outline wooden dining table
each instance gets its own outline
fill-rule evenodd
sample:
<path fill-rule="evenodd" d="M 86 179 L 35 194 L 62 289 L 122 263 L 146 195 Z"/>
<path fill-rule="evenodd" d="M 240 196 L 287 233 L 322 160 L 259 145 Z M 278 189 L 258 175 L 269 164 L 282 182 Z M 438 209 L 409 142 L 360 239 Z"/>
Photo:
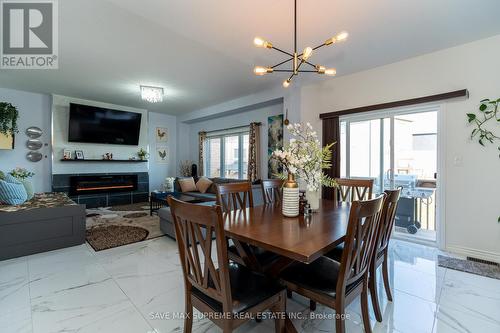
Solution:
<path fill-rule="evenodd" d="M 273 263 L 271 267 L 267 269 L 266 273 L 277 277 L 280 272 L 292 263 L 296 261 L 308 264 L 331 250 L 344 241 L 349 217 L 350 203 L 322 200 L 318 211 L 308 217 L 300 216 L 292 218 L 283 216 L 280 205 L 265 205 L 236 210 L 223 214 L 225 233 L 234 243 L 242 259 L 248 267 L 258 270 L 262 270 L 254 256 L 250 245 L 279 254 L 280 258 Z M 288 316 L 286 322 L 287 332 L 297 332 Z"/>

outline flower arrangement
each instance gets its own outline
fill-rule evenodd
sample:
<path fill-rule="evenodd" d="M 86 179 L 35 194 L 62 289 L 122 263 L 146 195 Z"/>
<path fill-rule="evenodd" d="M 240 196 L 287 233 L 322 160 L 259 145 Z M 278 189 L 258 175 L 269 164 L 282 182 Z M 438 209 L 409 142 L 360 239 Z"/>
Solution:
<path fill-rule="evenodd" d="M 332 153 L 331 149 L 334 143 L 328 144 L 322 148 L 317 135 L 309 122 L 304 126 L 299 123 L 289 124 L 287 128 L 292 136 L 289 143 L 281 150 L 277 150 L 273 152 L 272 157 L 278 160 L 283 166 L 287 173 L 292 173 L 305 182 L 308 191 L 313 192 L 321 190 L 321 186 L 332 187 L 336 186 L 335 180 L 324 173 L 323 170 L 332 167 Z M 285 173 L 277 175 L 280 179 L 285 179 Z"/>
<path fill-rule="evenodd" d="M 23 180 L 30 178 L 36 174 L 32 172 L 31 172 L 24 168 L 17 167 L 8 173 L 10 174 L 10 175 L 18 179 Z"/>
<path fill-rule="evenodd" d="M 147 159 L 149 156 L 149 154 L 145 149 L 141 148 L 138 152 L 137 154 L 140 159 L 143 160 Z"/>

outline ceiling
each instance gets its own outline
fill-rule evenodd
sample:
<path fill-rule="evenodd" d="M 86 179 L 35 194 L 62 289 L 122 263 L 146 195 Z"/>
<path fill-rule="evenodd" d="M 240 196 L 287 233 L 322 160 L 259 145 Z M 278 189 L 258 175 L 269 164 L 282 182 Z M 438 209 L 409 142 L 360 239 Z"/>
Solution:
<path fill-rule="evenodd" d="M 59 2 L 59 70 L 0 70 L 0 86 L 36 92 L 60 94 L 68 96 L 136 107 L 177 115 L 223 102 L 238 97 L 278 87 L 286 77 L 277 73 L 261 77 L 254 76 L 251 71 L 255 65 L 271 65 L 284 59 L 278 52 L 253 47 L 252 40 L 256 36 L 267 38 L 280 48 L 290 51 L 293 46 L 293 0 L 219 0 L 215 1 L 191 0 L 74 0 Z M 344 75 L 490 36 L 500 34 L 500 0 L 418 0 L 298 0 L 298 27 L 299 48 L 317 45 L 341 30 L 349 30 L 350 36 L 347 42 L 318 50 L 310 60 L 337 69 L 338 75 Z M 165 87 L 166 97 L 162 103 L 150 104 L 140 100 L 139 84 Z M 311 74 L 298 76 L 293 84 L 322 80 L 335 79 Z"/>

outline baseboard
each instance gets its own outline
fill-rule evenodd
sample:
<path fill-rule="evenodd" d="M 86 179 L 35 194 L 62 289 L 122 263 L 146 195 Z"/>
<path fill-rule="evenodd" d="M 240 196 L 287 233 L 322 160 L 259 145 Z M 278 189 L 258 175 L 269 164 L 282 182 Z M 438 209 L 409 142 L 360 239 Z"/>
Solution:
<path fill-rule="evenodd" d="M 473 257 L 475 258 L 482 259 L 495 262 L 500 264 L 500 254 L 498 253 L 486 251 L 479 250 L 455 245 L 449 245 L 446 247 L 446 251 L 454 253 L 465 256 Z"/>

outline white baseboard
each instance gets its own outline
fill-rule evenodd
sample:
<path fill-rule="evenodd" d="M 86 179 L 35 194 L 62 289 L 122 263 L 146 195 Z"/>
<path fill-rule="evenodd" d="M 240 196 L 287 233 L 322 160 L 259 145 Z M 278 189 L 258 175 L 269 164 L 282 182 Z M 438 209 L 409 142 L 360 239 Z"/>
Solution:
<path fill-rule="evenodd" d="M 454 245 L 448 245 L 445 250 L 449 252 L 455 253 L 460 255 L 472 257 L 485 260 L 492 261 L 498 263 L 500 263 L 500 253 L 485 251 Z"/>

